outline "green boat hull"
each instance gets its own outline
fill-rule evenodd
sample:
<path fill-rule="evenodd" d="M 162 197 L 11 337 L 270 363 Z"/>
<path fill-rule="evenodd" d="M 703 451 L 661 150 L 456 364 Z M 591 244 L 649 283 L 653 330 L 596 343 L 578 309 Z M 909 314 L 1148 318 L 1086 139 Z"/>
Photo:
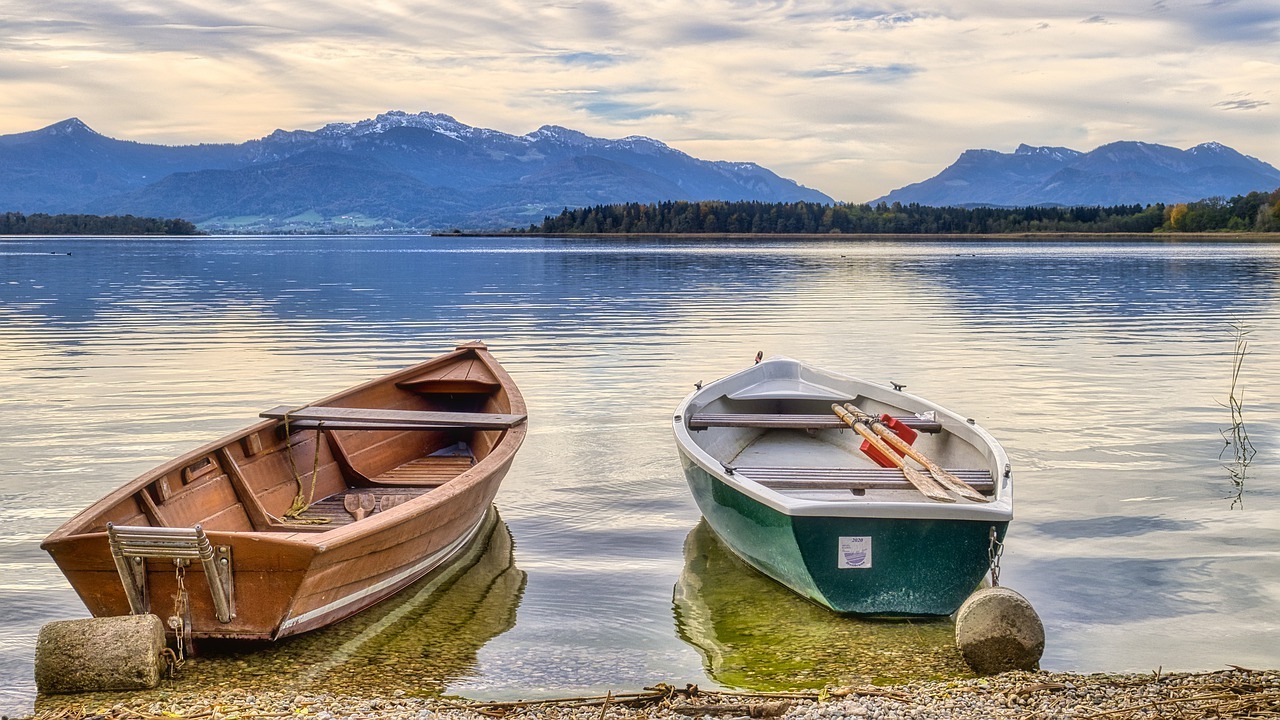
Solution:
<path fill-rule="evenodd" d="M 686 477 L 700 510 L 718 536 L 743 560 L 797 593 L 840 613 L 888 617 L 951 615 L 978 586 L 989 569 L 992 528 L 1002 542 L 1008 521 L 815 516 L 788 515 L 756 500 L 703 469 L 681 453 Z"/>

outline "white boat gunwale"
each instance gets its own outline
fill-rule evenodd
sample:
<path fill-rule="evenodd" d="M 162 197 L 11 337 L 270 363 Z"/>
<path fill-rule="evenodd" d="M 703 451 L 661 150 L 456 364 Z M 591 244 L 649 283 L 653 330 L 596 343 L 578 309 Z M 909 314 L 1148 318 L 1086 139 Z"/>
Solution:
<path fill-rule="evenodd" d="M 754 500 L 782 514 L 800 517 L 827 517 L 968 520 L 988 522 L 1007 522 L 1012 519 L 1012 475 L 1007 455 L 997 440 L 981 426 L 929 400 L 888 386 L 819 369 L 788 357 L 774 356 L 746 369 L 706 384 L 687 395 L 677 408 L 673 417 L 674 432 L 682 454 L 712 477 Z M 921 496 L 918 501 L 867 500 L 850 495 L 848 500 L 804 499 L 779 492 L 744 476 L 731 473 L 696 441 L 688 428 L 691 412 L 719 397 L 732 398 L 735 392 L 744 397 L 733 384 L 760 372 L 764 363 L 791 364 L 797 368 L 796 377 L 814 387 L 807 399 L 846 394 L 827 385 L 804 379 L 803 374 L 823 376 L 837 385 L 872 390 L 883 396 L 878 397 L 862 392 L 849 393 L 843 400 L 851 400 L 860 395 L 916 413 L 933 412 L 945 430 L 987 454 L 994 487 L 993 499 L 985 503 L 960 500 L 954 503 L 937 503 Z M 707 401 L 695 407 L 699 398 Z"/>

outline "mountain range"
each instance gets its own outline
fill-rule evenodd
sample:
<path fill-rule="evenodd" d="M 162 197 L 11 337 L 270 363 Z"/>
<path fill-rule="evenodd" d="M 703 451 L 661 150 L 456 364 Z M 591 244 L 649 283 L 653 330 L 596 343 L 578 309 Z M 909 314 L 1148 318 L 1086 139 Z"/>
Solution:
<path fill-rule="evenodd" d="M 237 232 L 498 229 L 526 227 L 566 208 L 618 203 L 700 200 L 833 203 L 831 198 L 750 162 L 704 161 L 642 135 L 608 140 L 550 124 L 521 136 L 466 125 L 445 114 L 392 111 L 355 123 L 332 123 L 317 130 L 277 130 L 265 137 L 240 143 L 167 146 L 118 140 L 97 133 L 75 117 L 35 131 L 0 136 L 0 211 L 182 217 L 210 232 Z M 1063 147 L 1019 146 L 1013 153 L 970 149 L 935 177 L 894 190 L 876 201 L 942 206 L 1117 205 L 1185 202 L 1280 188 L 1280 169 L 1215 142 L 1184 149 L 1129 140 L 1108 144 L 1086 153 Z"/>
<path fill-rule="evenodd" d="M 1105 206 L 1188 202 L 1218 196 L 1227 198 L 1255 191 L 1270 191 L 1280 187 L 1280 169 L 1217 143 L 1206 143 L 1184 150 L 1159 144 L 1127 141 L 1105 144 L 1087 153 L 1063 147 L 1033 147 L 1023 143 L 1012 154 L 988 150 L 966 150 L 954 163 L 930 179 L 900 188 L 872 202 L 913 203 L 930 206 L 989 206 L 1012 207 L 1050 205 L 1073 206 Z"/>
<path fill-rule="evenodd" d="M 525 227 L 567 207 L 670 200 L 734 200 L 832 202 L 832 198 L 782 177 L 752 162 L 703 161 L 650 138 L 635 136 L 610 141 L 552 125 L 521 136 L 468 126 L 445 114 L 391 112 L 356 123 L 332 123 L 318 130 L 278 130 L 263 138 L 242 143 L 165 146 L 118 140 L 99 134 L 75 117 L 32 132 L 0 136 L 0 211 L 182 217 L 210 231 L 266 231 L 394 228 L 423 230 Z"/>

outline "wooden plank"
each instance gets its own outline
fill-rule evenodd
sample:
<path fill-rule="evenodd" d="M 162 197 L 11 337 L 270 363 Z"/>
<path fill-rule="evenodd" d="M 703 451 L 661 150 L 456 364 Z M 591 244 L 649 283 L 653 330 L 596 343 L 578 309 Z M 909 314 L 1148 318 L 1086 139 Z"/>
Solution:
<path fill-rule="evenodd" d="M 176 527 L 189 527 L 215 516 L 233 505 L 241 505 L 228 477 L 220 474 L 214 478 L 188 486 L 173 496 L 158 508 L 167 526 Z M 247 516 L 245 520 L 246 526 L 248 522 Z"/>
<path fill-rule="evenodd" d="M 792 476 L 805 475 L 834 475 L 842 477 L 873 477 L 901 474 L 897 468 L 826 466 L 731 466 L 734 472 L 754 473 L 762 475 Z M 983 469 L 948 469 L 959 477 L 991 480 L 990 471 Z"/>
<path fill-rule="evenodd" d="M 477 413 L 434 411 L 422 411 L 309 406 L 300 408 L 281 406 L 259 413 L 264 418 L 283 419 L 288 418 L 291 429 L 295 427 L 303 428 L 299 423 L 322 422 L 328 429 L 432 429 L 455 428 L 480 429 L 505 429 L 525 422 L 527 415 L 521 414 Z M 354 423 L 360 427 L 353 427 L 338 423 Z"/>
<path fill-rule="evenodd" d="M 835 414 L 785 414 L 729 413 L 696 413 L 689 417 L 688 427 L 693 431 L 713 427 L 750 427 L 792 429 L 842 429 L 847 427 Z M 896 419 L 919 432 L 938 433 L 942 428 L 940 422 L 927 420 L 914 416 L 897 416 Z"/>
<path fill-rule="evenodd" d="M 346 449 L 335 434 L 326 430 L 323 435 L 328 443 L 331 453 L 341 469 L 347 483 L 354 485 L 370 485 L 370 478 L 356 468 L 352 462 L 351 458 Z"/>
<path fill-rule="evenodd" d="M 261 504 L 257 495 L 248 484 L 238 464 L 228 448 L 224 446 L 217 451 L 219 460 L 233 488 L 240 499 L 245 512 L 254 529 L 264 529 L 270 526 L 272 521 Z"/>
<path fill-rule="evenodd" d="M 421 431 L 468 430 L 473 428 L 451 424 L 427 424 L 416 422 L 368 422 L 337 420 L 297 420 L 290 414 L 289 423 L 290 431 L 323 429 L 328 430 L 396 431 Z"/>
<path fill-rule="evenodd" d="M 147 487 L 143 486 L 134 496 L 139 504 L 139 509 L 149 520 L 148 524 L 156 526 L 164 526 L 168 524 L 164 514 L 153 500 Z M 126 523 L 116 523 L 123 525 Z"/>
<path fill-rule="evenodd" d="M 218 531 L 247 532 L 255 530 L 242 504 L 236 503 L 203 519 L 200 524 L 207 531 Z"/>
<path fill-rule="evenodd" d="M 473 393 L 479 392 L 490 393 L 501 387 L 500 381 L 486 365 L 478 358 L 471 359 L 431 369 L 419 375 L 399 381 L 396 386 L 420 392 L 442 392 L 452 390 Z"/>
<path fill-rule="evenodd" d="M 789 467 L 735 467 L 732 474 L 751 480 L 773 489 L 900 489 L 909 490 L 914 488 L 897 468 Z M 989 471 L 978 469 L 950 469 L 949 471 L 980 492 L 989 494 L 994 491 L 994 483 Z"/>
<path fill-rule="evenodd" d="M 321 527 L 329 528 L 349 524 L 355 521 L 354 516 L 344 508 L 344 500 L 349 495 L 370 495 L 376 498 L 375 508 L 370 516 L 383 512 L 383 499 L 394 496 L 402 502 L 416 498 L 429 492 L 432 488 L 426 487 L 395 487 L 374 489 L 362 488 L 335 494 L 311 504 L 302 516 L 307 519 L 326 519 L 330 520 Z"/>
<path fill-rule="evenodd" d="M 411 461 L 375 477 L 377 483 L 429 484 L 438 486 L 450 480 L 468 469 L 472 466 L 472 458 L 468 456 L 430 456 Z"/>

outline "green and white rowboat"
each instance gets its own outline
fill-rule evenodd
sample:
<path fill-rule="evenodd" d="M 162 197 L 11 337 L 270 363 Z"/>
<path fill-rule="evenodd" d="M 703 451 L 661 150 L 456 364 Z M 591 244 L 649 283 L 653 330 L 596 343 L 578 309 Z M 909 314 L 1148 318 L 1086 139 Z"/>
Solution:
<path fill-rule="evenodd" d="M 924 399 L 901 391 L 817 368 L 786 357 L 775 357 L 694 390 L 677 408 L 673 421 L 675 438 L 686 477 L 699 508 L 713 530 L 740 558 L 794 591 L 840 613 L 877 616 L 935 616 L 952 614 L 979 584 L 997 556 L 1012 514 L 1012 475 L 1008 458 L 996 439 L 973 422 Z M 859 449 L 874 422 L 851 427 L 858 411 L 872 417 L 891 416 L 919 433 L 912 447 L 926 467 L 911 459 L 897 459 L 907 468 L 881 467 Z M 933 484 L 942 475 L 952 486 Z M 970 487 L 956 490 L 954 477 Z"/>

